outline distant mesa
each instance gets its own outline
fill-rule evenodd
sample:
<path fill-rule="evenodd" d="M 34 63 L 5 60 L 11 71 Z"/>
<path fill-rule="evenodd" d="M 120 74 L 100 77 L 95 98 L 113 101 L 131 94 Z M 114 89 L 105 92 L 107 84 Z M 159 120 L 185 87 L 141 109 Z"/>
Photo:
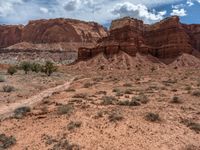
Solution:
<path fill-rule="evenodd" d="M 12 57 L 13 63 L 27 59 L 42 61 L 49 59 L 56 62 L 62 62 L 67 60 L 67 63 L 85 61 L 95 58 L 99 58 L 99 63 L 101 58 L 104 60 L 111 58 L 117 54 L 119 58 L 127 58 L 132 62 L 133 57 L 141 56 L 140 59 L 144 56 L 165 64 L 171 64 L 178 58 L 182 59 L 181 64 L 179 61 L 179 65 L 184 64 L 189 65 L 198 62 L 200 57 L 200 25 L 198 24 L 186 25 L 188 24 L 182 24 L 177 16 L 172 16 L 152 25 L 144 24 L 143 21 L 128 17 L 126 17 L 112 21 L 109 31 L 106 30 L 103 26 L 93 22 L 87 22 L 78 20 L 58 18 L 59 19 L 40 20 L 30 21 L 26 26 L 18 25 L 0 25 L 0 58 L 6 63 L 10 63 L 11 55 Z M 185 57 L 196 59 L 198 60 L 195 61 L 184 63 L 184 61 L 190 61 Z M 96 57 L 99 53 L 102 57 Z M 119 57 L 120 53 L 124 56 Z"/>
<path fill-rule="evenodd" d="M 157 23 L 150 25 L 144 24 L 143 21 L 135 19 L 128 17 L 123 18 L 112 21 L 112 22 L 108 36 L 101 38 L 98 42 L 95 47 L 91 48 L 79 48 L 78 55 L 78 60 L 86 60 L 91 58 L 95 56 L 100 53 L 103 53 L 107 57 L 111 57 L 116 54 L 122 51 L 131 56 L 136 56 L 137 52 L 144 55 L 151 55 L 161 60 L 166 63 L 170 63 L 173 59 L 183 54 L 184 53 L 188 54 L 199 53 L 200 51 L 200 25 L 188 25 L 180 23 L 179 18 L 180 17 L 174 16 L 165 19 Z"/>

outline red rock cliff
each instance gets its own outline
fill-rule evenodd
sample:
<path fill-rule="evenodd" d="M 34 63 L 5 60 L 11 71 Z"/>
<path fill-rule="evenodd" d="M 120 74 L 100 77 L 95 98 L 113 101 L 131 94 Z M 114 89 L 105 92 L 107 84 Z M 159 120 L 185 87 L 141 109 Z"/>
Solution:
<path fill-rule="evenodd" d="M 127 17 L 113 21 L 111 26 L 110 31 L 108 36 L 103 38 L 98 42 L 97 46 L 91 49 L 84 48 L 80 48 L 78 56 L 80 60 L 83 59 L 87 59 L 92 57 L 101 52 L 108 56 L 112 55 L 119 52 L 119 51 L 123 51 L 132 56 L 135 56 L 137 52 L 144 54 L 150 54 L 158 58 L 173 58 L 178 56 L 183 53 L 192 53 L 193 50 L 196 49 L 200 51 L 199 46 L 199 33 L 200 25 L 193 26 L 191 25 L 184 25 L 180 23 L 178 17 L 174 16 L 174 17 L 167 18 L 159 22 L 152 25 L 145 25 L 142 21 L 128 17 Z"/>
<path fill-rule="evenodd" d="M 96 43 L 97 40 L 107 35 L 107 33 L 103 26 L 93 22 L 86 22 L 77 20 L 69 19 L 63 19 L 62 18 L 58 19 L 42 20 L 31 21 L 25 26 L 0 26 L 0 47 L 7 47 L 20 42 L 26 42 L 38 44 L 39 43 L 51 43 L 68 42 L 73 43 L 71 42 L 78 43 Z"/>

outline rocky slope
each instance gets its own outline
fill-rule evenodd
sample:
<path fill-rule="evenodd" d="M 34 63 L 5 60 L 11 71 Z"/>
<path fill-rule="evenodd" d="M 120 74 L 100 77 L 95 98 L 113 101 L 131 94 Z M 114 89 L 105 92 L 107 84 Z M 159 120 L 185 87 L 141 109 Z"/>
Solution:
<path fill-rule="evenodd" d="M 81 46 L 83 46 L 87 44 L 90 45 L 95 44 L 98 39 L 107 35 L 107 33 L 103 26 L 93 22 L 87 22 L 76 20 L 70 19 L 66 19 L 58 18 L 60 19 L 40 20 L 31 21 L 25 26 L 5 26 L 7 25 L 0 26 L 0 48 L 4 48 L 7 47 L 12 46 L 12 49 L 23 49 L 23 41 L 24 42 L 26 42 L 26 46 L 28 45 L 27 43 L 29 43 L 33 50 L 34 49 L 34 45 L 32 44 L 43 44 L 62 43 L 60 42 L 67 43 L 75 43 L 76 47 L 77 48 Z M 22 43 L 22 44 L 18 44 L 18 43 Z M 12 45 L 17 44 L 14 46 Z"/>
<path fill-rule="evenodd" d="M 145 55 L 149 54 L 155 57 L 165 61 L 165 63 L 171 63 L 167 60 L 172 60 L 184 53 L 191 54 L 195 51 L 200 51 L 200 43 L 199 39 L 200 33 L 200 25 L 187 25 L 180 23 L 179 18 L 175 16 L 172 17 L 167 18 L 159 22 L 152 25 L 145 25 L 142 21 L 128 17 L 116 20 L 113 21 L 111 26 L 110 31 L 108 36 L 101 39 L 98 43 L 96 47 L 88 49 L 89 48 L 80 48 L 78 55 L 79 60 L 84 60 L 89 59 L 98 54 L 102 53 L 108 57 L 112 56 L 121 51 L 127 52 L 126 53 L 131 56 L 136 56 L 137 52 Z"/>
<path fill-rule="evenodd" d="M 18 25 L 12 26 L 0 25 L 0 63 L 6 63 L 13 64 L 17 63 L 21 61 L 28 61 L 26 60 L 45 62 L 43 61 L 50 60 L 55 62 L 64 63 L 71 63 L 77 59 L 77 52 L 79 47 L 85 47 L 89 48 L 94 47 L 98 39 L 106 36 L 107 32 L 104 27 L 96 23 L 92 22 L 87 22 L 71 19 L 64 19 L 60 18 L 58 19 L 42 20 L 30 21 L 26 26 Z"/>

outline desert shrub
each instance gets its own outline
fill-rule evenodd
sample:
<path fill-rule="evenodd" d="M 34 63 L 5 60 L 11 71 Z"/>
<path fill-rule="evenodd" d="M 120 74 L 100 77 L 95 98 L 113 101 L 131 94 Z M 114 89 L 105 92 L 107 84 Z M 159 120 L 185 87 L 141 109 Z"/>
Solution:
<path fill-rule="evenodd" d="M 187 86 L 186 85 L 185 90 L 189 91 L 193 89 L 192 88 L 191 86 Z"/>
<path fill-rule="evenodd" d="M 117 88 L 115 88 L 111 91 L 118 93 L 116 92 L 121 92 L 121 90 Z"/>
<path fill-rule="evenodd" d="M 181 103 L 180 98 L 178 96 L 174 96 L 171 101 L 171 103 L 173 103 L 177 104 Z"/>
<path fill-rule="evenodd" d="M 134 97 L 131 99 L 142 103 L 143 104 L 145 104 L 149 102 L 149 100 L 147 96 L 143 93 L 140 93 L 139 96 Z"/>
<path fill-rule="evenodd" d="M 50 76 L 53 72 L 57 71 L 57 67 L 51 62 L 49 61 L 48 60 L 42 68 L 42 73 L 43 71 L 46 75 Z"/>
<path fill-rule="evenodd" d="M 133 94 L 133 89 L 127 89 L 123 92 L 126 94 Z"/>
<path fill-rule="evenodd" d="M 24 69 L 25 74 L 26 74 L 31 70 L 32 64 L 29 62 L 22 62 L 20 65 L 20 67 L 23 71 Z"/>
<path fill-rule="evenodd" d="M 5 77 L 1 75 L 0 76 L 0 82 L 5 82 Z"/>
<path fill-rule="evenodd" d="M 192 130 L 194 130 L 196 133 L 200 133 L 200 123 L 197 123 L 191 120 L 185 119 L 180 122 L 182 123 L 188 127 Z"/>
<path fill-rule="evenodd" d="M 59 140 L 55 140 L 58 142 L 55 144 L 54 143 L 52 150 L 80 150 L 80 147 L 78 145 L 74 144 L 71 144 L 67 141 L 69 140 L 63 139 Z"/>
<path fill-rule="evenodd" d="M 108 118 L 110 122 L 114 122 L 119 121 L 123 119 L 123 116 L 119 113 L 114 112 L 112 113 L 108 116 Z"/>
<path fill-rule="evenodd" d="M 73 106 L 70 104 L 65 104 L 67 105 L 62 105 L 57 108 L 57 111 L 59 115 L 62 115 L 67 114 L 67 115 L 71 114 L 73 110 Z"/>
<path fill-rule="evenodd" d="M 54 150 L 80 150 L 80 147 L 78 145 L 69 143 L 69 141 L 65 138 L 64 134 L 63 137 L 59 138 L 54 138 L 51 136 L 47 135 L 43 135 L 43 140 L 45 140 L 45 144 L 47 145 L 51 145 L 53 146 L 49 149 Z"/>
<path fill-rule="evenodd" d="M 85 83 L 83 87 L 85 88 L 89 88 L 89 87 L 93 86 L 93 83 L 88 82 L 86 83 Z"/>
<path fill-rule="evenodd" d="M 159 114 L 155 113 L 152 113 L 150 112 L 146 114 L 145 119 L 145 120 L 153 122 L 160 121 L 160 117 Z"/>
<path fill-rule="evenodd" d="M 15 90 L 16 89 L 12 86 L 8 85 L 4 85 L 2 88 L 3 88 L 3 92 L 5 92 L 9 93 Z"/>
<path fill-rule="evenodd" d="M 193 91 L 192 94 L 193 96 L 200 97 L 200 90 L 195 90 L 197 91 Z"/>
<path fill-rule="evenodd" d="M 34 72 L 38 73 L 42 70 L 42 66 L 41 65 L 37 63 L 33 63 L 32 65 L 31 63 L 31 71 Z"/>
<path fill-rule="evenodd" d="M 98 111 L 96 115 L 93 117 L 96 119 L 102 118 L 103 116 L 103 111 Z"/>
<path fill-rule="evenodd" d="M 100 91 L 96 92 L 96 94 L 101 95 L 101 94 L 106 95 L 108 93 L 105 91 Z"/>
<path fill-rule="evenodd" d="M 17 72 L 17 68 L 15 66 L 11 66 L 7 69 L 7 73 L 10 75 L 13 75 Z"/>
<path fill-rule="evenodd" d="M 66 90 L 64 91 L 66 92 L 75 92 L 77 90 L 70 88 Z"/>
<path fill-rule="evenodd" d="M 67 126 L 67 129 L 70 130 L 75 130 L 73 129 L 81 127 L 81 124 L 83 124 L 79 121 L 73 122 L 75 121 L 71 121 Z"/>
<path fill-rule="evenodd" d="M 24 117 L 25 116 L 27 116 L 25 115 L 31 111 L 31 108 L 26 106 L 23 107 L 20 107 L 14 110 L 14 118 L 20 119 Z"/>
<path fill-rule="evenodd" d="M 140 102 L 139 102 L 135 100 L 130 100 L 132 101 L 126 100 L 124 101 L 122 101 L 118 102 L 118 105 L 127 106 L 140 106 L 141 105 Z"/>
<path fill-rule="evenodd" d="M 95 77 L 97 78 L 93 78 L 94 83 L 95 82 L 99 82 L 103 80 L 103 77 Z"/>
<path fill-rule="evenodd" d="M 83 93 L 78 93 L 74 95 L 73 98 L 79 98 L 83 99 L 87 98 L 87 94 Z"/>
<path fill-rule="evenodd" d="M 115 97 L 111 96 L 104 96 L 101 98 L 102 100 L 101 104 L 104 105 L 111 105 L 115 103 L 117 101 L 118 101 Z"/>
<path fill-rule="evenodd" d="M 130 83 L 126 83 L 122 85 L 125 87 L 132 87 L 132 84 Z"/>
<path fill-rule="evenodd" d="M 0 134 L 0 150 L 2 150 L 7 149 L 16 144 L 16 141 L 15 137 L 11 136 L 9 137 L 4 134 Z"/>

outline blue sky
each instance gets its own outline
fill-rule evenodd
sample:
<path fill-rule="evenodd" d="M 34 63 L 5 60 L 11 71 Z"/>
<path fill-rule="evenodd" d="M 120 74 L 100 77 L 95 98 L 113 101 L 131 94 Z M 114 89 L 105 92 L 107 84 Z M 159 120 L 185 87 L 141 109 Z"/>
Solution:
<path fill-rule="evenodd" d="M 146 23 L 153 23 L 163 19 L 164 18 L 172 15 L 176 15 L 180 16 L 182 22 L 185 23 L 191 24 L 193 23 L 200 24 L 200 0 L 0 0 L 0 24 L 27 24 L 29 20 L 41 19 L 58 18 L 71 18 L 83 20 L 88 21 L 94 21 L 100 23 L 104 25 L 108 24 L 114 19 L 126 16 L 130 16 L 142 20 Z"/>

